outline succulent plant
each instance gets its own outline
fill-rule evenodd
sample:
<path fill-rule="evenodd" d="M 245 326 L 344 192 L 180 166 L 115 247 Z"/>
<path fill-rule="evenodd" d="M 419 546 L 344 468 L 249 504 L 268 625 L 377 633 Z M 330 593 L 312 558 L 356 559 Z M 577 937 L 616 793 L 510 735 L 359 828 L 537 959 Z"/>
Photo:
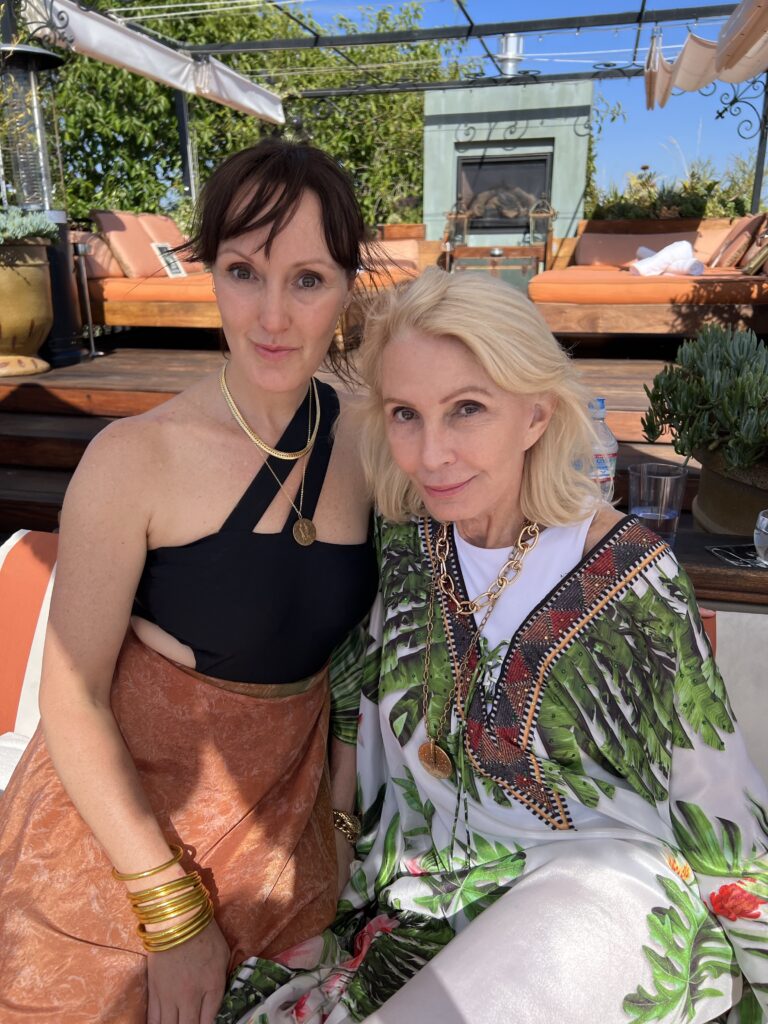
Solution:
<path fill-rule="evenodd" d="M 677 363 L 669 366 L 656 375 L 651 388 L 644 387 L 650 404 L 642 423 L 646 438 L 653 443 L 667 428 L 672 435 L 674 451 L 689 458 L 693 454 L 720 451 L 727 469 L 746 469 L 768 460 L 768 347 L 750 331 L 738 331 L 717 325 L 706 325 L 695 340 L 685 342 L 679 350 Z"/>
<path fill-rule="evenodd" d="M 55 241 L 59 236 L 58 227 L 41 211 L 23 211 L 17 207 L 7 207 L 0 210 L 0 244 L 10 244 L 35 238 L 43 238 Z"/>

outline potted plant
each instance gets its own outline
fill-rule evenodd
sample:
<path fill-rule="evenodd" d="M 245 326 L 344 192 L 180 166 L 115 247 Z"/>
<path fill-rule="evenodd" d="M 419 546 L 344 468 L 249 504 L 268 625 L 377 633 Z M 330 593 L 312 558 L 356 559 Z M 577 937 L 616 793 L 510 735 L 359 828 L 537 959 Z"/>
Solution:
<path fill-rule="evenodd" d="M 655 377 L 652 388 L 645 388 L 650 404 L 642 423 L 647 439 L 653 443 L 666 429 L 671 432 L 674 450 L 687 457 L 694 456 L 702 465 L 699 490 L 693 504 L 695 522 L 707 531 L 751 536 L 758 512 L 768 506 L 768 347 L 750 331 L 737 331 L 717 325 L 704 326 L 696 339 L 684 343 L 679 350 L 677 363 L 667 367 Z"/>
<path fill-rule="evenodd" d="M 58 228 L 41 212 L 25 212 L 15 207 L 0 208 L 0 377 L 36 373 L 49 369 L 48 364 L 35 355 L 50 331 L 53 320 L 49 267 L 46 250 L 47 244 L 58 237 Z"/>

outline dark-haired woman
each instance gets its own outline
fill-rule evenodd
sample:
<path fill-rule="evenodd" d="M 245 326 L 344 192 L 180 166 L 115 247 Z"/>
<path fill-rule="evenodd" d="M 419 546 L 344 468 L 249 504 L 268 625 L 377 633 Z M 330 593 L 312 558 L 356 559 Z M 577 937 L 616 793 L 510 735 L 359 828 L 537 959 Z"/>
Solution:
<path fill-rule="evenodd" d="M 375 567 L 369 541 L 369 508 L 343 399 L 313 376 L 327 356 L 361 262 L 365 227 L 347 178 L 321 151 L 271 139 L 228 159 L 208 181 L 193 247 L 211 268 L 228 350 L 222 369 L 145 415 L 113 423 L 91 443 L 66 494 L 40 697 L 42 721 L 0 805 L 0 1020 L 41 1024 L 211 1024 L 219 1008 L 228 969 L 254 954 L 274 956 L 330 923 L 354 836 L 355 645 L 351 639 L 374 597 Z"/>

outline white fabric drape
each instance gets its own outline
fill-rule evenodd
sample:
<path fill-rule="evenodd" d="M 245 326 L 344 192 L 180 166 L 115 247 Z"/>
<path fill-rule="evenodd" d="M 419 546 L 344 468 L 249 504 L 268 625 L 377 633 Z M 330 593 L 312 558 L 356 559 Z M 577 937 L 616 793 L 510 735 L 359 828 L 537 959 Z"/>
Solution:
<path fill-rule="evenodd" d="M 727 83 L 739 83 L 760 74 L 768 68 L 768 0 L 744 0 L 723 26 L 716 41 L 706 40 L 691 32 L 675 61 L 668 61 L 662 54 L 660 34 L 653 35 L 645 66 L 646 109 L 665 106 L 674 87 L 684 91 L 696 91 L 718 79 Z"/>
<path fill-rule="evenodd" d="M 284 116 L 280 98 L 216 60 L 197 60 L 119 22 L 93 11 L 83 9 L 71 0 L 52 0 L 50 15 L 45 0 L 24 0 L 23 17 L 38 39 L 49 44 L 71 49 L 75 52 L 127 70 L 184 92 L 205 97 L 213 101 L 273 123 L 284 123 Z M 53 20 L 56 27 L 45 28 Z"/>

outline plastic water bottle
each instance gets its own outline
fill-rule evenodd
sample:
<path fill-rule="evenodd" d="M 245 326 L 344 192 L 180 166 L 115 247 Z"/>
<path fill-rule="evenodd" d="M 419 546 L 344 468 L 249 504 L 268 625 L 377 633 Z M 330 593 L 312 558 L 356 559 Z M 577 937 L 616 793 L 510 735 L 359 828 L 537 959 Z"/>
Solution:
<path fill-rule="evenodd" d="M 605 422 L 606 408 L 605 397 L 596 397 L 589 405 L 595 436 L 593 443 L 592 467 L 589 474 L 599 485 L 604 500 L 612 501 L 618 449 L 618 442 L 615 436 Z"/>

